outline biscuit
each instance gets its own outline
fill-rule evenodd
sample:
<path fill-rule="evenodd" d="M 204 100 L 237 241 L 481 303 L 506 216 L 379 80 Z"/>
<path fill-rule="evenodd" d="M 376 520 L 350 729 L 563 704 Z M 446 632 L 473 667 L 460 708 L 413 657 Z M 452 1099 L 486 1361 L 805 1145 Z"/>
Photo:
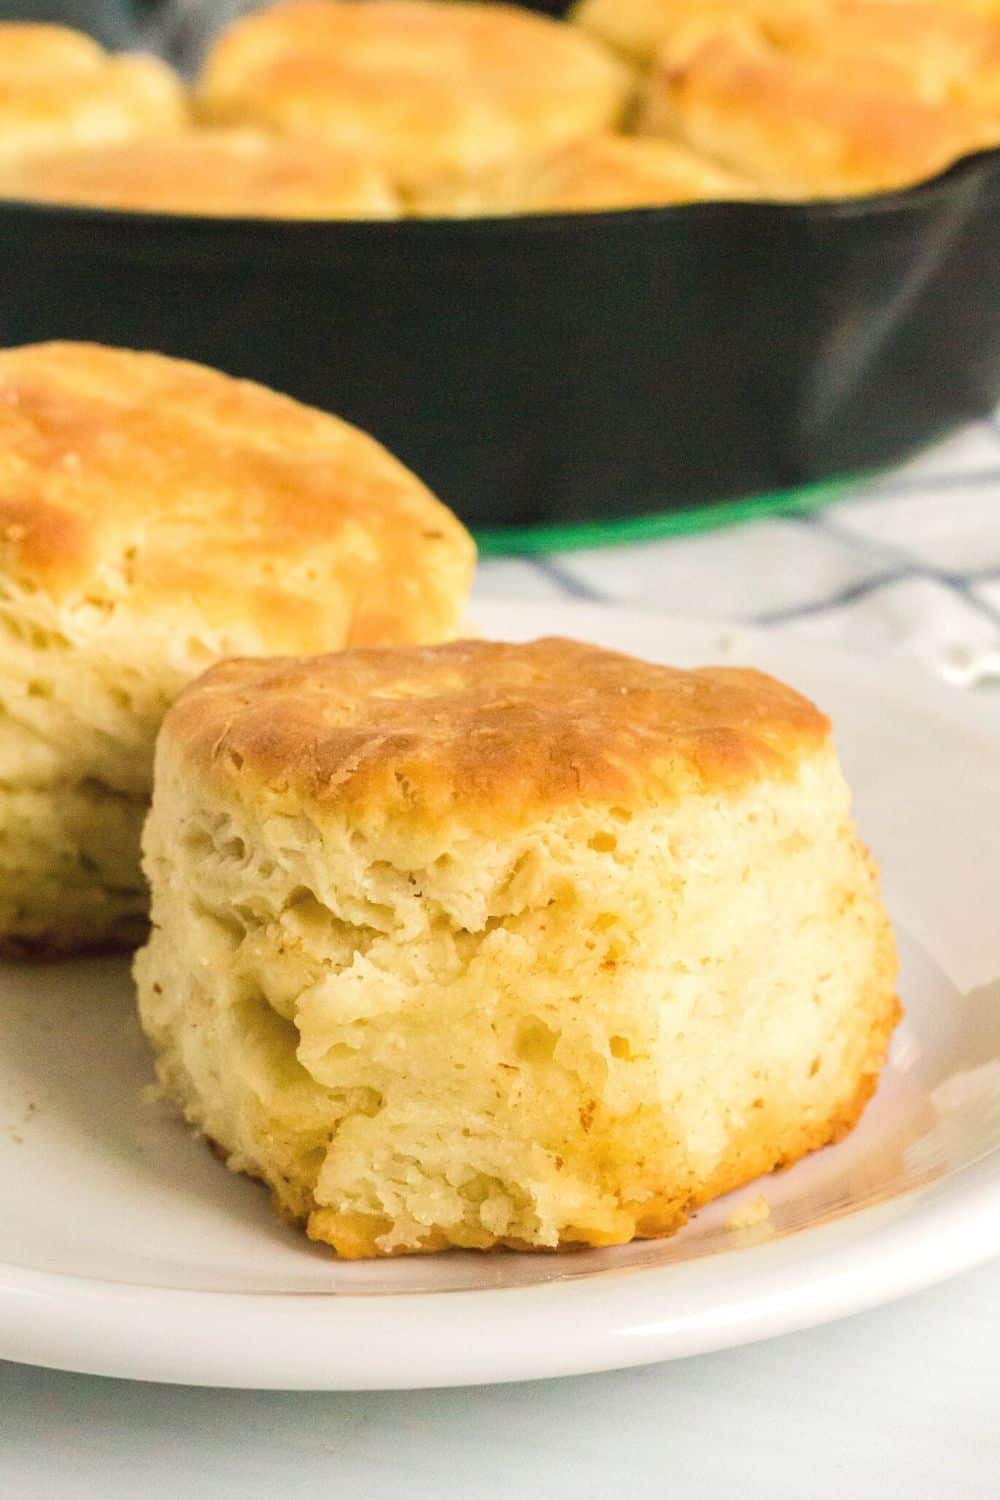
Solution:
<path fill-rule="evenodd" d="M 134 140 L 87 147 L 69 147 L 0 164 L 0 197 L 127 210 L 215 216 L 255 216 L 321 219 L 382 219 L 399 217 L 399 200 L 383 173 L 365 157 L 317 142 L 306 142 L 247 131 L 191 130 L 165 138 Z"/>
<path fill-rule="evenodd" d="M 532 158 L 471 178 L 440 182 L 419 194 L 416 207 L 423 216 L 464 216 L 614 210 L 692 202 L 756 197 L 754 184 L 684 146 L 671 141 L 604 134 L 565 146 L 538 158 Z"/>
<path fill-rule="evenodd" d="M 835 70 L 851 89 L 859 68 L 876 79 L 881 73 L 887 94 L 894 92 L 933 105 L 960 105 L 1000 121 L 1000 25 L 995 21 L 935 0 L 828 0 L 828 4 L 772 2 L 774 9 L 759 16 L 755 27 L 767 42 L 790 59 L 814 60 Z"/>
<path fill-rule="evenodd" d="M 731 15 L 736 7 L 746 17 L 771 12 L 782 3 L 800 6 L 824 5 L 826 0 L 580 0 L 572 9 L 572 20 L 588 32 L 630 58 L 643 63 L 649 63 L 661 46 L 691 21 L 710 19 L 719 14 Z"/>
<path fill-rule="evenodd" d="M 139 866 L 139 837 L 150 794 L 153 746 L 162 715 L 181 686 L 217 658 L 231 654 L 322 650 L 351 644 L 441 640 L 456 632 L 470 581 L 474 549 L 464 529 L 415 477 L 369 437 L 338 420 L 253 384 L 180 360 L 80 344 L 48 344 L 0 353 L 0 949 L 50 954 L 134 943 L 146 923 L 147 897 Z"/>
<path fill-rule="evenodd" d="M 281 1213 L 348 1258 L 464 1247 L 602 1245 L 673 1232 L 694 1207 L 847 1132 L 875 1088 L 897 1012 L 895 948 L 868 853 L 858 840 L 826 718 L 788 687 L 749 669 L 670 670 L 567 640 L 518 646 L 464 641 L 436 648 L 360 650 L 306 660 L 223 662 L 185 690 L 167 715 L 157 748 L 155 797 L 144 843 L 155 925 L 136 963 L 142 1022 L 157 1052 L 160 1083 L 235 1168 L 263 1179 Z"/>
<path fill-rule="evenodd" d="M 988 23 L 1000 19 L 1000 0 L 579 0 L 572 17 L 581 27 L 635 60 L 648 64 L 662 45 L 697 27 L 709 30 L 735 23 L 763 30 L 773 40 L 782 35 L 813 36 L 824 50 L 848 48 L 862 55 L 888 57 L 922 86 L 949 71 L 961 90 L 969 78 L 953 65 L 963 51 L 974 72 L 985 64 L 995 70 L 995 47 Z"/>
<path fill-rule="evenodd" d="M 105 63 L 106 55 L 98 42 L 85 33 L 63 25 L 25 22 L 0 22 L 0 80 L 7 84 L 35 76 L 45 76 L 55 72 L 86 73 L 99 70 Z"/>
<path fill-rule="evenodd" d="M 456 5 L 423 0 L 388 0 L 377 5 L 326 0 L 291 0 L 236 22 L 218 40 L 206 59 L 197 94 L 201 115 L 214 123 L 250 124 L 361 150 L 379 162 L 404 190 L 443 174 L 473 172 L 616 125 L 622 116 L 632 89 L 631 71 L 580 31 L 506 5 Z"/>
<path fill-rule="evenodd" d="M 0 158 L 73 144 L 90 145 L 180 129 L 188 114 L 184 90 L 174 72 L 158 58 L 140 54 L 108 55 L 89 37 L 65 27 L 0 21 Z"/>
<path fill-rule="evenodd" d="M 863 194 L 903 187 L 936 174 L 964 154 L 990 144 L 998 135 L 987 115 L 967 105 L 919 97 L 879 57 L 855 58 L 799 54 L 785 49 L 742 25 L 710 31 L 683 32 L 658 53 L 639 120 L 642 132 L 679 138 L 695 149 L 754 179 L 768 194 L 789 199 Z"/>

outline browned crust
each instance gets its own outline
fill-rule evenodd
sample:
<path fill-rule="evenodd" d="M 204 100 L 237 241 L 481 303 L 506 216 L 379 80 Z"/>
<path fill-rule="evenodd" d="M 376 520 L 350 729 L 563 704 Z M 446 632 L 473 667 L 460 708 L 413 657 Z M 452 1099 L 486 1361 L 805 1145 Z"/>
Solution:
<path fill-rule="evenodd" d="M 511 5 L 450 5 L 391 0 L 372 6 L 323 0 L 293 0 L 240 19 L 221 34 L 206 59 L 196 98 L 202 116 L 216 123 L 249 123 L 276 131 L 361 145 L 406 188 L 444 171 L 483 166 L 617 125 L 631 91 L 631 74 L 603 45 L 577 30 Z"/>
<path fill-rule="evenodd" d="M 222 662 L 185 691 L 168 714 L 161 737 L 161 756 L 179 756 L 185 774 L 207 779 L 221 797 L 309 807 L 310 816 L 430 832 L 452 822 L 508 829 L 550 809 L 591 803 L 641 807 L 700 792 L 731 792 L 759 779 L 795 775 L 804 757 L 823 748 L 829 734 L 829 721 L 812 704 L 784 684 L 748 668 L 710 667 L 691 672 L 656 665 L 573 641 L 554 637 L 524 645 L 468 640 L 420 650 L 358 650 L 309 659 Z"/>
<path fill-rule="evenodd" d="M 771 1172 L 787 1170 L 809 1154 L 842 1140 L 855 1128 L 878 1085 L 878 1074 L 862 1078 L 852 1096 L 827 1120 L 807 1130 L 794 1132 L 782 1146 L 747 1155 L 696 1193 L 659 1194 L 637 1203 L 623 1204 L 621 1212 L 630 1220 L 626 1229 L 606 1234 L 574 1229 L 560 1238 L 557 1247 L 541 1247 L 517 1238 L 491 1236 L 485 1231 L 463 1239 L 438 1228 L 429 1230 L 419 1244 L 398 1247 L 389 1252 L 380 1249 L 377 1241 L 392 1228 L 389 1219 L 317 1209 L 306 1218 L 293 1215 L 273 1198 L 275 1210 L 286 1223 L 304 1228 L 311 1239 L 329 1245 L 341 1259 L 366 1259 L 436 1253 L 445 1249 L 508 1250 L 536 1253 L 551 1253 L 609 1247 L 637 1240 L 667 1238 L 681 1230 L 695 1210 Z"/>
<path fill-rule="evenodd" d="M 751 1128 L 744 1139 L 733 1144 L 726 1161 L 693 1200 L 692 1208 L 699 1207 L 769 1172 L 785 1170 L 806 1155 L 843 1139 L 855 1128 L 877 1088 L 893 1032 L 903 1015 L 903 1007 L 898 997 L 892 994 L 873 1024 L 869 1035 L 867 1052 L 862 1062 L 855 1089 L 826 1120 L 801 1126 L 777 1149 L 767 1140 L 759 1140 L 760 1125 Z"/>
<path fill-rule="evenodd" d="M 489 213 L 579 212 L 704 200 L 751 199 L 759 195 L 754 184 L 678 142 L 649 136 L 641 137 L 603 133 L 510 165 L 498 171 L 447 179 L 432 184 L 418 197 L 417 208 L 422 215 L 455 214 L 462 216 Z"/>
<path fill-rule="evenodd" d="M 961 154 L 997 140 L 1000 118 L 958 100 L 950 87 L 939 97 L 926 97 L 900 73 L 877 59 L 841 56 L 832 46 L 829 54 L 787 50 L 731 17 L 671 39 L 659 54 L 648 87 L 642 127 L 650 133 L 680 134 L 687 142 L 782 195 L 867 193 L 906 184 L 941 170 Z"/>
<path fill-rule="evenodd" d="M 97 41 L 82 32 L 66 26 L 24 21 L 7 21 L 0 23 L 0 77 L 7 81 L 43 73 L 88 73 L 101 66 L 107 56 Z"/>
<path fill-rule="evenodd" d="M 148 936 L 148 923 L 142 920 L 126 933 L 114 936 L 103 934 L 96 936 L 86 933 L 53 933 L 31 938 L 10 934 L 0 935 L 0 961 L 44 964 L 65 962 L 76 958 L 110 956 L 132 952 L 144 943 Z"/>
<path fill-rule="evenodd" d="M 85 343 L 49 343 L 0 351 L 0 575 L 42 590 L 58 604 L 95 601 L 143 616 L 238 632 L 254 649 L 311 651 L 382 642 L 438 640 L 453 635 L 465 603 L 476 553 L 466 530 L 420 481 L 373 439 L 347 423 L 267 389 L 188 361 Z"/>
<path fill-rule="evenodd" d="M 1000 17 L 1000 5 L 992 0 L 894 0 L 890 6 L 881 0 L 582 0 L 573 8 L 576 22 L 626 53 L 648 63 L 659 47 L 676 38 L 736 27 L 773 38 L 796 50 L 820 50 L 831 55 L 848 51 L 907 73 L 918 72 L 924 88 L 932 87 L 951 67 L 993 62 L 997 55 L 996 24 Z M 960 90 L 969 79 L 955 79 Z"/>
<path fill-rule="evenodd" d="M 168 134 L 181 128 L 188 115 L 187 99 L 179 78 L 163 60 L 146 54 L 107 54 L 92 38 L 65 26 L 0 21 L 0 158 L 51 146 L 147 134 Z"/>
<path fill-rule="evenodd" d="M 462 1238 L 439 1227 L 430 1227 L 419 1243 L 384 1251 L 377 1243 L 392 1227 L 388 1218 L 315 1206 L 310 1213 L 296 1214 L 272 1192 L 273 1209 L 286 1225 L 304 1229 L 311 1239 L 331 1247 L 341 1259 L 391 1258 L 411 1254 L 432 1254 L 448 1249 L 509 1250 L 537 1253 L 570 1252 L 577 1249 L 607 1247 L 640 1239 L 666 1238 L 681 1230 L 694 1210 L 771 1172 L 786 1170 L 809 1154 L 844 1139 L 855 1128 L 877 1088 L 893 1031 L 904 1013 L 899 997 L 890 993 L 872 1025 L 856 1087 L 823 1121 L 791 1127 L 778 1143 L 772 1134 L 762 1139 L 760 1123 L 732 1144 L 724 1164 L 711 1179 L 693 1191 L 686 1188 L 621 1205 L 624 1226 L 616 1232 L 600 1234 L 573 1226 L 554 1247 L 541 1247 L 513 1237 L 495 1236 L 481 1229 Z M 211 1139 L 210 1148 L 225 1161 L 227 1152 Z"/>
<path fill-rule="evenodd" d="M 431 1254 L 450 1249 L 474 1249 L 487 1253 L 504 1250 L 541 1254 L 568 1253 L 582 1249 L 605 1248 L 639 1239 L 668 1238 L 680 1230 L 696 1209 L 774 1171 L 786 1171 L 807 1155 L 844 1139 L 857 1126 L 878 1085 L 893 1032 L 904 1014 L 900 999 L 892 994 L 870 1031 L 864 1068 L 853 1091 L 823 1121 L 791 1131 L 778 1147 L 773 1140 L 755 1142 L 752 1136 L 761 1134 L 759 1124 L 733 1145 L 721 1170 L 695 1193 L 684 1189 L 621 1205 L 628 1226 L 617 1233 L 603 1235 L 573 1227 L 554 1247 L 541 1247 L 515 1237 L 491 1235 L 484 1229 L 460 1238 L 438 1227 L 430 1228 L 418 1244 L 397 1247 L 387 1253 L 377 1243 L 392 1228 L 389 1218 L 314 1206 L 311 1211 L 298 1214 L 279 1198 L 262 1175 L 244 1172 L 270 1191 L 273 1212 L 289 1227 L 305 1230 L 310 1238 L 331 1248 L 341 1260 L 392 1258 L 415 1254 Z M 228 1163 L 230 1153 L 217 1140 L 205 1134 L 206 1147 L 219 1159 Z"/>
<path fill-rule="evenodd" d="M 315 141 L 302 142 L 251 131 L 187 130 L 171 136 L 68 146 L 0 163 L 0 196 L 36 201 L 84 204 L 124 210 L 160 211 L 213 216 L 244 215 L 321 218 L 357 217 L 381 219 L 398 217 L 401 207 L 385 176 L 364 156 Z"/>

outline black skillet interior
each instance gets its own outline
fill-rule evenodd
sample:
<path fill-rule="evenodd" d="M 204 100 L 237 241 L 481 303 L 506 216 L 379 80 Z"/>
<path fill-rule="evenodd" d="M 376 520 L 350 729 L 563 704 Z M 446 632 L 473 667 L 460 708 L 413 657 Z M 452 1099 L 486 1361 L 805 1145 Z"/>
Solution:
<path fill-rule="evenodd" d="M 92 339 L 189 357 L 261 380 L 372 430 L 474 526 L 498 527 L 624 518 L 789 487 L 893 463 L 964 420 L 986 414 L 1000 397 L 1000 149 L 967 158 L 931 183 L 877 198 L 805 205 L 750 203 L 702 204 L 625 212 L 464 221 L 313 223 L 209 219 L 0 203 L 0 343 L 13 344 L 53 337 Z"/>

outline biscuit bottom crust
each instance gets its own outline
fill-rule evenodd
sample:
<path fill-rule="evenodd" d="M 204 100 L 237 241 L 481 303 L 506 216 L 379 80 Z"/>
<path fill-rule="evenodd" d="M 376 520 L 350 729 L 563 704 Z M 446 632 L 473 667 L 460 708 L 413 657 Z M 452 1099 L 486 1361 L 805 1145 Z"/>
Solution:
<path fill-rule="evenodd" d="M 34 937 L 0 936 L 0 961 L 44 964 L 62 962 L 70 959 L 83 957 L 94 958 L 132 952 L 148 937 L 149 923 L 143 918 L 137 917 L 122 923 L 114 933 L 103 933 L 96 936 L 85 928 L 68 926 Z"/>
<path fill-rule="evenodd" d="M 453 1248 L 488 1250 L 544 1251 L 610 1247 L 640 1239 L 667 1238 L 682 1229 L 694 1211 L 770 1172 L 787 1169 L 812 1152 L 843 1140 L 858 1124 L 877 1087 L 893 1031 L 904 1011 L 896 996 L 873 1022 L 869 1036 L 870 1048 L 864 1071 L 852 1094 L 836 1107 L 827 1120 L 812 1125 L 790 1124 L 780 1140 L 762 1131 L 734 1141 L 731 1152 L 702 1188 L 682 1197 L 667 1194 L 621 1206 L 619 1224 L 600 1231 L 572 1228 L 561 1234 L 555 1246 L 541 1246 L 521 1238 L 476 1234 L 458 1237 L 446 1227 L 431 1225 L 419 1242 L 397 1247 L 387 1254 L 427 1254 Z M 304 1228 L 310 1239 L 330 1246 L 342 1260 L 381 1258 L 388 1253 L 379 1247 L 393 1227 L 385 1217 L 316 1207 L 305 1217 L 288 1212 L 276 1194 L 272 1200 L 275 1213 L 290 1225 Z"/>
<path fill-rule="evenodd" d="M 173 739 L 167 721 L 144 859 L 153 894 L 153 935 L 135 962 L 142 1022 L 157 1052 L 160 1083 L 231 1165 L 269 1185 L 279 1214 L 348 1259 L 460 1248 L 602 1246 L 673 1233 L 698 1206 L 846 1134 L 873 1093 L 898 1013 L 895 949 L 872 863 L 850 822 L 848 792 L 829 744 L 804 744 L 800 760 L 732 789 L 714 784 L 646 806 L 564 801 L 498 834 L 448 825 L 399 841 L 398 827 L 341 823 L 285 790 L 263 798 L 252 780 L 228 792 Z"/>
<path fill-rule="evenodd" d="M 276 1193 L 272 1195 L 273 1210 L 284 1223 L 305 1230 L 311 1240 L 330 1246 L 342 1260 L 360 1260 L 412 1254 L 429 1254 L 456 1248 L 487 1250 L 506 1249 L 539 1253 L 587 1248 L 601 1248 L 642 1239 L 667 1238 L 682 1228 L 696 1209 L 768 1173 L 789 1168 L 810 1153 L 843 1140 L 856 1127 L 876 1089 L 894 1029 L 904 1012 L 896 996 L 872 1026 L 866 1070 L 852 1093 L 823 1123 L 789 1129 L 781 1145 L 762 1133 L 735 1143 L 731 1154 L 699 1193 L 684 1198 L 667 1195 L 621 1206 L 621 1223 L 612 1231 L 595 1232 L 582 1229 L 561 1234 L 555 1245 L 540 1246 L 523 1238 L 476 1233 L 459 1237 L 447 1226 L 430 1225 L 418 1241 L 387 1251 L 380 1247 L 393 1226 L 386 1216 L 316 1207 L 307 1214 L 294 1214 Z M 230 1162 L 227 1149 L 211 1137 L 205 1138 L 214 1155 L 237 1171 L 246 1170 Z M 251 1172 L 257 1179 L 266 1185 L 266 1178 Z"/>

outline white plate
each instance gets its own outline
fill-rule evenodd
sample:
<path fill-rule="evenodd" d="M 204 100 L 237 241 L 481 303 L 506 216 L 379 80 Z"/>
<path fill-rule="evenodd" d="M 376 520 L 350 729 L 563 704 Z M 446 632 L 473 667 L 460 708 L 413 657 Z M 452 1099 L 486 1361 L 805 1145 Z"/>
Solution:
<path fill-rule="evenodd" d="M 983 728 L 984 709 L 897 664 L 871 664 L 764 634 L 587 606 L 481 605 L 475 617 L 486 633 L 514 639 L 561 631 L 667 662 L 752 661 L 802 687 L 833 715 L 863 832 L 879 856 L 904 955 L 902 990 L 906 1011 L 883 1082 L 859 1129 L 843 1143 L 703 1211 L 673 1240 L 563 1256 L 463 1255 L 343 1265 L 273 1219 L 261 1189 L 227 1172 L 167 1111 L 143 1100 L 151 1068 L 132 1011 L 127 965 L 109 961 L 0 972 L 0 1358 L 143 1379 L 265 1388 L 379 1388 L 493 1382 L 613 1368 L 712 1350 L 829 1320 L 928 1285 L 1000 1251 L 1000 738 Z M 772 1214 L 753 1228 L 727 1229 L 735 1205 L 764 1191 Z"/>

